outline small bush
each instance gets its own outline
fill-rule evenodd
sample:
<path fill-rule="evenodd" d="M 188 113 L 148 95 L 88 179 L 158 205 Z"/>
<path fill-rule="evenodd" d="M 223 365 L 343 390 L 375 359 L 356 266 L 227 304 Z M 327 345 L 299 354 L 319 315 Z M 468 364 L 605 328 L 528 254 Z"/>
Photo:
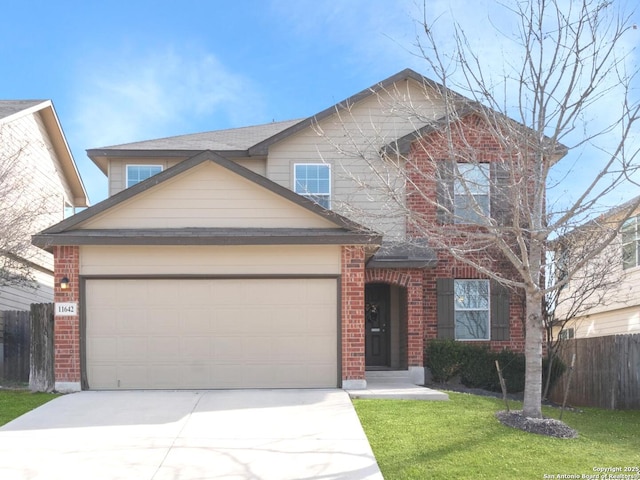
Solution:
<path fill-rule="evenodd" d="M 434 382 L 445 382 L 459 374 L 462 384 L 470 388 L 480 388 L 493 391 L 500 392 L 501 388 L 498 374 L 495 365 L 495 360 L 499 362 L 508 392 L 514 393 L 523 391 L 525 382 L 525 358 L 523 354 L 506 349 L 499 352 L 491 352 L 487 346 L 447 340 L 438 339 L 429 341 L 426 348 L 427 358 L 427 366 L 430 368 Z"/>
<path fill-rule="evenodd" d="M 451 340 L 433 339 L 428 342 L 426 347 L 427 361 L 427 367 L 431 370 L 432 378 L 435 382 L 444 382 L 448 381 L 459 373 L 463 363 L 463 356 L 464 344 Z"/>
<path fill-rule="evenodd" d="M 492 361 L 492 354 L 486 346 L 482 346 L 470 344 L 464 344 L 464 363 L 461 369 L 461 381 L 466 387 L 475 388 L 489 389 L 494 382 L 493 376 L 497 374 Z"/>

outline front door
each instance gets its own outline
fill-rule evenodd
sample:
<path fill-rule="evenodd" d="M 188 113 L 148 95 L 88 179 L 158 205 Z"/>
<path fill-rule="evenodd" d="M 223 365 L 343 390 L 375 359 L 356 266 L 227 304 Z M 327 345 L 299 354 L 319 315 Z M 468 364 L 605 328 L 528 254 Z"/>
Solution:
<path fill-rule="evenodd" d="M 367 367 L 386 367 L 390 366 L 389 344 L 390 336 L 390 292 L 389 285 L 383 284 L 373 284 L 365 286 L 365 361 Z"/>

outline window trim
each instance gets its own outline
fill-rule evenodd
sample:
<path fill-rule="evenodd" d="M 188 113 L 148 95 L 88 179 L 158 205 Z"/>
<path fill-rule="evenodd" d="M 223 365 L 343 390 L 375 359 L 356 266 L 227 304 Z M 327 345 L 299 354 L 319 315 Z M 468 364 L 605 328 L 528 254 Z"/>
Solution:
<path fill-rule="evenodd" d="M 152 176 L 162 172 L 164 170 L 164 166 L 159 164 L 125 164 L 125 188 L 129 188 L 143 181 L 145 180 L 143 180 L 136 182 L 136 184 L 130 185 L 129 184 L 129 168 L 132 167 L 157 167 L 161 170 L 155 174 L 152 175 Z M 146 177 L 149 178 L 151 177 Z"/>
<path fill-rule="evenodd" d="M 462 182 L 462 187 L 467 181 L 460 170 L 461 166 L 471 166 L 469 170 L 476 169 L 480 169 L 486 181 L 486 185 L 481 185 L 486 189 L 486 193 L 478 194 L 470 193 L 474 200 L 470 206 L 473 207 L 474 204 L 479 204 L 475 199 L 476 196 L 486 196 L 487 200 L 486 210 L 483 215 L 491 219 L 491 205 L 492 201 L 491 188 L 491 163 L 487 162 L 470 163 L 468 162 L 454 162 L 457 174 L 454 175 L 452 189 L 452 203 L 453 223 L 461 225 L 475 225 L 481 223 L 472 219 L 462 217 L 458 213 L 456 198 L 461 197 L 468 198 L 468 193 L 456 194 L 457 186 Z M 471 210 L 474 216 L 477 216 L 473 208 Z M 468 185 L 467 189 L 471 190 Z"/>
<path fill-rule="evenodd" d="M 293 191 L 298 194 L 313 201 L 322 207 L 328 210 L 331 209 L 333 193 L 332 171 L 331 164 L 327 163 L 309 162 L 298 162 L 293 164 L 293 173 L 292 177 L 293 181 Z M 303 193 L 297 191 L 297 166 L 311 166 L 326 167 L 329 173 L 328 178 L 329 185 L 328 186 L 329 193 Z M 327 197 L 327 207 L 314 200 L 313 196 L 320 197 Z"/>
<path fill-rule="evenodd" d="M 491 293 L 491 282 L 487 279 L 463 279 L 455 278 L 453 281 L 454 296 L 453 307 L 454 323 L 453 328 L 454 338 L 456 341 L 473 342 L 484 342 L 492 340 L 492 333 L 491 324 L 492 316 Z M 469 309 L 459 310 L 457 307 L 457 303 L 455 300 L 455 290 L 456 282 L 485 282 L 487 289 L 487 309 Z M 486 338 L 458 338 L 457 333 L 457 320 L 456 315 L 458 311 L 486 311 L 487 315 L 487 319 Z"/>

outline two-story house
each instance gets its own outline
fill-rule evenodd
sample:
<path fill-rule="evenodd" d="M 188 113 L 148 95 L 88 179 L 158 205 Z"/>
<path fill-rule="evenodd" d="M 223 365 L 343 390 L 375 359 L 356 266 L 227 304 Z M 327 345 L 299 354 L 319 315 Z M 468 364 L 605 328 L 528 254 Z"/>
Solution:
<path fill-rule="evenodd" d="M 88 155 L 108 177 L 110 198 L 36 235 L 33 243 L 55 254 L 56 300 L 79 308 L 56 318 L 56 388 L 60 390 L 138 388 L 366 387 L 366 369 L 402 370 L 417 384 L 424 383 L 424 345 L 428 339 L 442 337 L 487 344 L 496 349 L 523 350 L 522 298 L 430 246 L 428 238 L 415 238 L 406 209 L 436 218 L 441 212 L 411 190 L 422 181 L 421 190 L 438 195 L 439 186 L 422 178 L 413 183 L 392 175 L 399 165 L 418 165 L 425 148 L 442 149 L 438 126 L 446 116 L 441 86 L 407 69 L 321 112 L 304 119 L 159 139 L 89 150 Z M 500 146 L 487 131 L 473 147 L 481 153 L 482 165 L 458 167 L 476 180 L 474 191 L 457 192 L 451 208 L 462 218 L 475 215 L 460 199 L 470 194 L 488 211 L 494 196 L 486 181 L 493 173 L 492 163 L 500 156 Z M 460 128 L 473 123 L 461 115 Z M 396 202 L 389 201 L 389 184 Z"/>
<path fill-rule="evenodd" d="M 48 100 L 0 100 L 0 207 L 2 222 L 2 264 L 3 274 L 0 283 L 0 310 L 29 310 L 31 303 L 51 302 L 53 298 L 53 255 L 29 244 L 31 235 L 62 220 L 79 208 L 88 206 L 87 195 L 52 102 Z"/>
<path fill-rule="evenodd" d="M 640 198 L 637 197 L 601 215 L 584 226 L 567 235 L 565 258 L 569 265 L 580 253 L 581 249 L 588 249 L 588 240 L 594 231 L 616 230 L 618 234 L 611 244 L 577 273 L 561 292 L 555 314 L 556 322 L 555 335 L 564 338 L 585 338 L 623 334 L 640 334 L 640 296 L 638 292 L 640 285 L 640 208 L 632 209 L 639 203 Z M 630 212 L 630 217 L 623 222 Z"/>

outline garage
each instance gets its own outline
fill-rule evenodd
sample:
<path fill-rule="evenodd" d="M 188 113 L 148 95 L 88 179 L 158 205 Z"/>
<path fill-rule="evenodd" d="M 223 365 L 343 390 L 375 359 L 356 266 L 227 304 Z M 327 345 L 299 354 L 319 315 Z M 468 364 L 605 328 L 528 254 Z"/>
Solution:
<path fill-rule="evenodd" d="M 227 388 L 301 388 L 336 387 L 339 383 L 338 358 L 338 287 L 336 278 L 250 278 L 86 278 L 84 287 L 86 302 L 83 325 L 85 342 L 86 387 L 93 389 L 204 389 Z"/>
<path fill-rule="evenodd" d="M 32 243 L 54 254 L 55 300 L 60 313 L 55 317 L 55 388 L 60 391 L 134 389 L 323 388 L 361 388 L 364 384 L 364 274 L 366 261 L 381 244 L 381 236 L 213 152 L 205 150 L 35 235 Z"/>

